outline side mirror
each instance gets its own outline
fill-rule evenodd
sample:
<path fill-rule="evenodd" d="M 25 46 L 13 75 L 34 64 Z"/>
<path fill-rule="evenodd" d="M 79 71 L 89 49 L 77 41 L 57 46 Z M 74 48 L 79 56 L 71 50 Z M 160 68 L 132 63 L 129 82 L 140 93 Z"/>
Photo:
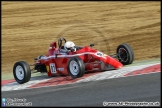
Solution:
<path fill-rule="evenodd" d="M 90 47 L 93 47 L 94 45 L 95 44 L 90 44 Z"/>

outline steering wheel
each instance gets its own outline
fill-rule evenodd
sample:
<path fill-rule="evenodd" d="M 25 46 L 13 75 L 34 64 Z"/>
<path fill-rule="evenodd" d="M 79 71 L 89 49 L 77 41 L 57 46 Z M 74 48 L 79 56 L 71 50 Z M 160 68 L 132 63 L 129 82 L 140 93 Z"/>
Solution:
<path fill-rule="evenodd" d="M 62 37 L 61 36 L 58 40 L 58 47 L 61 48 L 62 46 L 62 42 L 63 40 L 66 44 L 66 39 Z"/>

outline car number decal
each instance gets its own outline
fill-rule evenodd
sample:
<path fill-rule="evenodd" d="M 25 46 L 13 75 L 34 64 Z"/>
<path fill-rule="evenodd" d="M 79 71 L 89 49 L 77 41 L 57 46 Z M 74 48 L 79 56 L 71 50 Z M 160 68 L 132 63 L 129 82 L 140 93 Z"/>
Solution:
<path fill-rule="evenodd" d="M 56 68 L 54 63 L 50 63 L 50 67 L 51 73 L 56 73 Z"/>

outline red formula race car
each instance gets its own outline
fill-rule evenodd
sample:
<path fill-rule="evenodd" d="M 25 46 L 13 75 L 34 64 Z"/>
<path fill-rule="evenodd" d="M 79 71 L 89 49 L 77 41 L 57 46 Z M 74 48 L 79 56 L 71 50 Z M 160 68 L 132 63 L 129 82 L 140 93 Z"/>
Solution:
<path fill-rule="evenodd" d="M 41 55 L 34 59 L 35 60 L 34 67 L 33 69 L 30 69 L 30 65 L 28 65 L 28 63 L 24 61 L 19 61 L 14 64 L 13 69 L 13 74 L 16 81 L 21 84 L 28 82 L 30 80 L 32 71 L 39 72 L 43 73 L 43 72 L 47 73 L 48 76 L 65 75 L 69 75 L 73 78 L 75 78 L 82 77 L 86 72 L 99 71 L 105 71 L 114 69 L 118 69 L 123 67 L 123 65 L 127 65 L 132 63 L 134 59 L 134 54 L 132 49 L 129 45 L 124 43 L 124 44 L 119 45 L 116 50 L 116 54 L 111 55 L 107 55 L 97 50 L 92 48 L 95 45 L 91 43 L 89 48 L 88 46 L 80 47 L 78 46 L 76 51 L 71 51 L 67 53 L 63 51 L 64 47 L 62 44 L 63 42 L 67 43 L 65 38 L 59 38 L 58 41 L 58 48 L 56 42 L 52 42 L 50 45 L 47 55 Z"/>

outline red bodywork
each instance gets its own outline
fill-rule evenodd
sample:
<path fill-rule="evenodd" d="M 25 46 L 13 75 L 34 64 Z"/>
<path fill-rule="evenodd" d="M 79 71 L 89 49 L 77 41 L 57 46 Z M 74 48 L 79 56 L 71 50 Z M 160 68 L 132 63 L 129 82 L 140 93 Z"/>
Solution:
<path fill-rule="evenodd" d="M 36 63 L 38 63 L 45 64 L 47 71 L 48 76 L 61 75 L 61 74 L 66 75 L 68 75 L 68 70 L 67 68 L 69 60 L 72 57 L 78 57 L 82 59 L 84 63 L 86 72 L 89 71 L 103 71 L 107 69 L 105 67 L 109 65 L 115 69 L 117 69 L 123 67 L 123 64 L 122 64 L 117 60 L 116 59 L 104 54 L 101 52 L 90 47 L 86 46 L 81 49 L 76 51 L 77 52 L 71 52 L 67 55 L 63 54 L 62 55 L 56 47 L 56 42 L 54 42 L 50 44 L 50 47 L 46 56 L 47 57 L 42 57 L 42 58 L 36 61 Z"/>

